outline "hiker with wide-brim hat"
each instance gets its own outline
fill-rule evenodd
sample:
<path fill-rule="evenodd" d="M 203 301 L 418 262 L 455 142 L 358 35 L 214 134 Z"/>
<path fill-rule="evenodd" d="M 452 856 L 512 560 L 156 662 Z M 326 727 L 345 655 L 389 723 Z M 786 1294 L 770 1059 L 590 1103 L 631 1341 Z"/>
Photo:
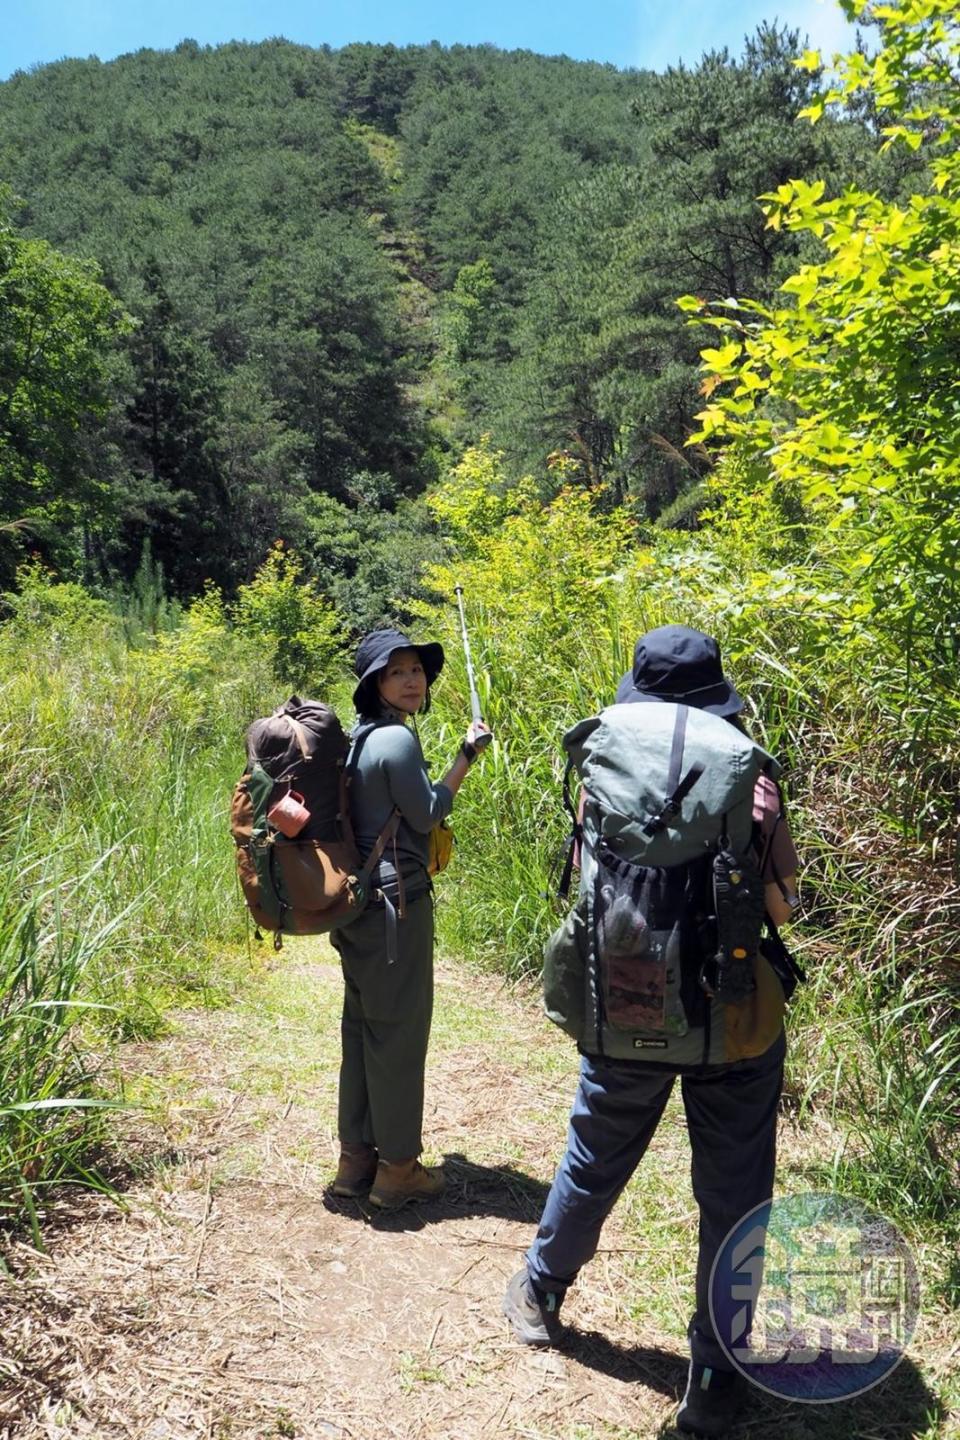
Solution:
<path fill-rule="evenodd" d="M 744 702 L 723 671 L 719 646 L 712 637 L 684 625 L 664 625 L 645 634 L 637 641 L 633 669 L 619 682 L 616 705 L 576 727 L 565 737 L 604 735 L 590 755 L 596 764 L 578 828 L 583 841 L 581 900 L 550 942 L 545 960 L 546 1011 L 577 1041 L 582 1064 L 564 1154 L 554 1178 L 535 1238 L 504 1296 L 503 1311 L 519 1341 L 547 1347 L 561 1339 L 560 1310 L 566 1291 L 596 1252 L 604 1222 L 647 1150 L 679 1076 L 692 1155 L 692 1181 L 699 1212 L 699 1243 L 687 1389 L 676 1418 L 679 1430 L 717 1436 L 730 1426 L 746 1389 L 720 1343 L 709 1307 L 709 1278 L 720 1246 L 734 1225 L 773 1195 L 777 1111 L 786 1049 L 782 1021 L 785 992 L 772 969 L 761 987 L 757 966 L 745 1008 L 726 1003 L 709 986 L 702 996 L 701 931 L 696 924 L 682 936 L 685 919 L 704 902 L 696 886 L 717 873 L 699 857 L 675 864 L 678 916 L 669 910 L 668 885 L 656 886 L 671 867 L 666 859 L 629 863 L 623 845 L 598 862 L 611 812 L 598 809 L 604 778 L 597 755 L 618 736 L 633 735 L 641 748 L 615 752 L 608 774 L 621 774 L 625 814 L 632 786 L 639 793 L 645 778 L 629 768 L 629 754 L 670 756 L 670 770 L 688 771 L 668 795 L 668 805 L 650 820 L 649 834 L 680 830 L 683 802 L 710 767 L 684 761 L 684 735 L 699 734 L 703 757 L 713 753 L 718 768 L 727 750 L 748 777 L 747 792 L 737 799 L 744 868 L 752 862 L 760 903 L 777 926 L 790 917 L 795 900 L 797 855 L 782 815 L 780 792 L 739 721 Z M 617 986 L 603 991 L 604 972 L 597 936 L 614 912 L 603 885 L 617 866 L 631 877 L 630 926 L 616 937 Z M 621 1003 L 625 993 L 641 1012 L 616 1036 L 608 1009 Z M 671 979 L 679 985 L 681 1011 L 657 1012 L 654 998 Z M 699 709 L 732 723 L 743 737 L 732 743 L 725 726 L 696 715 Z M 619 815 L 612 842 L 617 847 L 627 822 Z M 667 726 L 656 708 L 671 705 Z M 621 705 L 636 705 L 639 713 L 626 717 Z M 659 751 L 643 737 L 663 736 Z M 692 962 L 694 986 L 683 989 Z M 659 939 L 665 926 L 675 939 Z"/>
<path fill-rule="evenodd" d="M 338 1117 L 340 1159 L 332 1190 L 340 1196 L 368 1196 L 373 1205 L 387 1209 L 437 1196 L 444 1188 L 443 1170 L 421 1165 L 425 1062 L 432 1016 L 434 918 L 429 864 L 431 831 L 451 814 L 454 798 L 478 752 L 477 740 L 489 730 L 482 722 L 472 723 L 443 781 L 431 782 L 417 732 L 406 722 L 429 708 L 431 687 L 444 666 L 444 650 L 438 642 L 414 642 L 395 629 L 379 629 L 362 638 L 355 660 L 357 725 L 352 735 L 350 800 L 351 818 L 359 853 L 366 860 L 391 816 L 399 811 L 399 824 L 373 875 L 374 899 L 356 920 L 331 934 L 340 955 L 345 984 Z"/>

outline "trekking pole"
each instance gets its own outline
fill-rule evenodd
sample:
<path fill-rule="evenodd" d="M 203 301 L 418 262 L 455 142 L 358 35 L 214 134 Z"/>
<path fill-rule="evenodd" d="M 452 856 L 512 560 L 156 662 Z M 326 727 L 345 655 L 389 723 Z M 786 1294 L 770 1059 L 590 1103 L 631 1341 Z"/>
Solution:
<path fill-rule="evenodd" d="M 462 586 L 456 584 L 455 589 L 459 610 L 462 636 L 470 695 L 472 718 L 475 725 L 483 723 L 478 693 L 476 687 L 464 608 Z M 490 742 L 493 736 L 487 731 L 483 731 L 477 737 L 474 743 L 477 750 L 483 750 Z"/>

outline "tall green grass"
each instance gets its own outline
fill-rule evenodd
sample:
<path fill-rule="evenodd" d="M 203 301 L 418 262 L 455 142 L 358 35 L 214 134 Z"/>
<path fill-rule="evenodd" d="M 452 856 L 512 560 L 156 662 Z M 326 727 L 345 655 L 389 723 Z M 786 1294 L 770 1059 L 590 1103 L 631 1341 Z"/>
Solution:
<path fill-rule="evenodd" d="M 99 1144 L 103 1109 L 119 1097 L 107 1057 L 113 1041 L 156 1034 L 171 1003 L 216 995 L 222 984 L 219 952 L 243 935 L 244 911 L 238 897 L 227 825 L 230 792 L 242 765 L 242 733 L 251 716 L 274 702 L 274 686 L 257 652 L 210 612 L 197 612 L 159 646 L 142 634 L 139 648 L 127 642 L 123 618 L 78 590 L 33 573 L 0 633 L 0 1223 L 27 1219 L 37 1235 L 50 1192 L 66 1182 L 97 1184 L 91 1158 Z"/>
<path fill-rule="evenodd" d="M 103 1017 L 112 1007 L 86 996 L 96 992 L 86 983 L 91 964 L 136 909 L 135 902 L 108 919 L 94 907 L 81 925 L 66 931 L 63 911 L 72 901 L 80 904 L 93 876 L 87 875 L 76 884 L 37 891 L 31 903 L 11 905 L 9 879 L 0 898 L 0 1207 L 0 1222 L 27 1215 L 37 1244 L 40 1239 L 40 1217 L 47 1192 L 66 1181 L 101 1186 L 87 1160 L 98 1138 L 100 1115 L 110 1102 L 98 1087 L 94 1052 L 78 1044 L 81 1021 L 94 1013 Z"/>
<path fill-rule="evenodd" d="M 132 1034 L 150 1023 L 151 995 L 193 984 L 201 938 L 236 932 L 236 897 L 225 838 L 229 781 L 238 767 L 236 734 L 221 749 L 180 734 L 175 721 L 153 726 L 133 705 L 90 705 L 82 690 L 56 686 L 57 713 L 44 717 L 29 708 L 20 714 L 32 731 L 34 771 L 9 803 L 26 805 L 17 829 L 4 837 L 2 853 L 13 860 L 13 888 L 8 900 L 15 910 L 38 904 L 45 914 L 53 885 L 59 898 L 60 922 L 69 934 L 82 932 L 91 914 L 125 918 L 104 931 L 91 964 L 98 995 L 114 1008 L 117 1028 Z M 1 699 L 14 706 L 18 699 L 7 691 Z"/>

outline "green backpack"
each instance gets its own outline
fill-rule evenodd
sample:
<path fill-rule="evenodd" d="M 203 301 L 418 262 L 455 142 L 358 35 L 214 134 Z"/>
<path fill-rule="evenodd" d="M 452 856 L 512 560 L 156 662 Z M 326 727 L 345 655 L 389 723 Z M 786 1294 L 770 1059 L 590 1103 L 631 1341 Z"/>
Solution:
<path fill-rule="evenodd" d="M 615 705 L 573 727 L 562 740 L 568 757 L 563 794 L 575 826 L 561 893 L 569 886 L 573 843 L 580 851 L 580 887 L 576 906 L 546 946 L 543 997 L 549 1018 L 573 1036 L 586 1053 L 680 1064 L 719 1063 L 767 1048 L 780 1030 L 784 992 L 760 952 L 765 913 L 764 884 L 755 851 L 754 792 L 759 775 L 777 776 L 777 762 L 731 723 L 696 708 L 664 702 Z M 570 801 L 568 780 L 576 771 L 583 787 L 582 823 Z"/>

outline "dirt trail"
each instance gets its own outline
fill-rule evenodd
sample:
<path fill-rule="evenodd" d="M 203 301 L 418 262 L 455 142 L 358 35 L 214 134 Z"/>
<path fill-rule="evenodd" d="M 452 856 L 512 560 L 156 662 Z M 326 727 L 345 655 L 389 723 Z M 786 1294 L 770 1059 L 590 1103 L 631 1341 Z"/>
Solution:
<path fill-rule="evenodd" d="M 125 1191 L 125 1209 L 89 1198 L 51 1236 L 49 1256 L 18 1246 L 7 1252 L 13 1275 L 0 1289 L 0 1436 L 5 1440 L 122 1440 L 275 1440 L 399 1440 L 514 1436 L 532 1440 L 641 1440 L 668 1433 L 685 1370 L 681 1327 L 695 1222 L 685 1185 L 682 1121 L 671 1107 L 646 1164 L 649 1177 L 676 1176 L 680 1199 L 654 1191 L 649 1225 L 668 1202 L 686 1240 L 650 1283 L 648 1324 L 629 1317 L 626 1300 L 637 1301 L 637 1251 L 616 1212 L 604 1233 L 604 1249 L 567 1300 L 570 1337 L 559 1351 L 531 1352 L 512 1341 L 500 1312 L 501 1292 L 530 1240 L 560 1148 L 577 1060 L 570 1046 L 545 1026 L 531 997 L 517 997 L 450 968 L 440 972 L 426 1124 L 431 1154 L 446 1157 L 450 1188 L 443 1202 L 382 1217 L 327 1193 L 335 1152 L 333 1133 L 339 973 L 316 945 L 281 964 L 253 998 L 226 1010 L 181 1013 L 175 1034 L 154 1043 L 127 1046 L 122 1061 L 134 1099 L 154 1102 L 159 1120 L 125 1119 L 123 1140 L 137 1172 Z M 783 1428 L 762 1398 L 745 1434 L 840 1435 L 827 1422 Z"/>
<path fill-rule="evenodd" d="M 125 1048 L 123 1069 L 166 1092 L 168 1144 L 140 1129 L 133 1137 L 145 1173 L 125 1191 L 126 1212 L 96 1199 L 79 1203 L 74 1223 L 53 1236 L 48 1258 L 17 1248 L 17 1305 L 4 1305 L 7 1376 L 0 1367 L 0 1435 L 180 1440 L 288 1436 L 356 1440 L 378 1437 L 533 1435 L 656 1433 L 675 1401 L 684 1363 L 627 1323 L 614 1297 L 622 1239 L 615 1224 L 604 1237 L 605 1255 L 568 1306 L 580 1335 L 563 1353 L 531 1352 L 513 1343 L 499 1309 L 502 1292 L 532 1234 L 562 1138 L 576 1060 L 568 1046 L 546 1033 L 533 1005 L 501 990 L 484 998 L 488 1024 L 479 1040 L 450 1035 L 432 1053 L 426 1125 L 432 1153 L 446 1156 L 450 1190 L 442 1203 L 379 1217 L 358 1203 L 335 1200 L 326 1190 L 334 1156 L 332 1072 L 315 1074 L 307 1093 L 285 1100 L 268 1083 L 275 1056 L 248 1069 L 241 1056 L 258 1024 L 256 1015 L 233 1010 L 181 1014 L 174 1038 Z M 299 965 L 299 982 L 315 990 L 331 1016 L 339 993 L 339 974 L 329 962 Z M 474 982 L 451 972 L 438 977 L 438 1020 L 470 1004 Z M 512 1061 L 527 1046 L 544 1061 L 532 1076 Z"/>

